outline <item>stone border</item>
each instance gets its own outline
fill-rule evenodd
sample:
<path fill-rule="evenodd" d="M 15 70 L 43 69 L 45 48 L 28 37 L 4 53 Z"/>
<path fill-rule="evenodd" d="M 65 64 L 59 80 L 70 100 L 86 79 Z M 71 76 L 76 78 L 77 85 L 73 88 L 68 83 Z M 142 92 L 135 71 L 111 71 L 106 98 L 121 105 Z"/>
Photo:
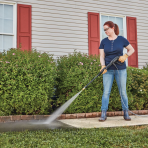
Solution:
<path fill-rule="evenodd" d="M 14 122 L 22 120 L 40 120 L 47 119 L 47 118 L 51 116 L 49 115 L 11 115 L 9 116 L 0 116 L 0 123 L 10 122 Z M 101 116 L 101 112 L 94 112 L 90 113 L 83 113 L 67 114 L 62 114 L 59 118 L 58 116 L 59 121 L 61 119 L 73 119 L 86 118 L 90 118 L 99 117 Z M 123 111 L 116 111 L 114 112 L 107 112 L 107 116 L 109 117 L 114 116 L 123 116 Z M 148 114 L 148 110 L 133 110 L 132 112 L 139 115 L 144 115 Z M 129 115 L 133 115 L 133 114 L 129 112 Z"/>

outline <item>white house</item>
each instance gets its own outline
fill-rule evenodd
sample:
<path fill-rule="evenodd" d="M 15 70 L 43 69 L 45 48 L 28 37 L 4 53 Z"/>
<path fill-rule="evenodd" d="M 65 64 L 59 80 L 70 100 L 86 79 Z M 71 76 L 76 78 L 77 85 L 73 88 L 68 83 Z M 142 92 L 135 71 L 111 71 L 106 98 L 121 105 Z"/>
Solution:
<path fill-rule="evenodd" d="M 142 68 L 148 61 L 148 48 L 147 50 L 148 42 L 148 0 L 80 0 L 15 0 L 11 0 L 3 1 L 5 0 L 0 0 L 0 51 L 7 50 L 10 48 L 15 48 L 22 44 L 22 50 L 28 50 L 34 48 L 41 52 L 46 52 L 54 55 L 55 60 L 59 56 L 64 55 L 68 55 L 68 53 L 73 53 L 74 49 L 83 53 L 92 54 L 99 54 L 98 48 L 101 40 L 105 37 L 103 30 L 103 23 L 108 20 L 110 20 L 118 24 L 120 31 L 120 35 L 121 35 L 128 39 L 131 44 L 134 48 L 135 52 L 132 56 L 128 58 L 127 64 L 130 66 Z"/>

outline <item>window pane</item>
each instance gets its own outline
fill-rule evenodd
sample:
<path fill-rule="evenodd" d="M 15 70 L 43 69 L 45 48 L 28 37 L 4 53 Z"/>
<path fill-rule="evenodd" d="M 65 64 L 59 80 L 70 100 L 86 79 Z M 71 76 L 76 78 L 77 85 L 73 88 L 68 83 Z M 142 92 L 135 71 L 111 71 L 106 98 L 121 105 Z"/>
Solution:
<path fill-rule="evenodd" d="M 101 19 L 101 27 L 102 29 L 104 24 L 107 20 L 108 22 L 108 16 L 103 16 L 102 14 Z"/>
<path fill-rule="evenodd" d="M 104 39 L 106 37 L 108 36 L 105 34 L 103 26 L 106 21 L 108 21 L 108 16 L 103 16 L 102 14 L 101 18 L 101 22 L 102 34 L 102 39 Z"/>
<path fill-rule="evenodd" d="M 106 36 L 107 38 L 107 36 L 104 31 L 103 26 L 103 24 L 107 21 L 112 21 L 118 25 L 119 27 L 119 35 L 124 36 L 123 23 L 123 18 L 121 17 L 117 17 L 107 16 L 101 15 L 101 26 L 102 34 L 102 38 L 103 40 Z"/>
<path fill-rule="evenodd" d="M 0 35 L 0 52 L 2 52 L 2 45 L 3 47 L 2 42 L 2 35 Z"/>
<path fill-rule="evenodd" d="M 2 27 L 3 21 L 0 17 L 0 33 L 4 32 L 2 30 L 4 29 Z"/>
<path fill-rule="evenodd" d="M 102 39 L 106 38 L 107 36 L 103 30 L 102 33 Z"/>
<path fill-rule="evenodd" d="M 4 18 L 7 19 L 12 19 L 13 21 L 13 5 L 4 5 Z"/>
<path fill-rule="evenodd" d="M 122 31 L 123 27 L 123 18 L 116 17 L 116 22 L 119 27 L 119 29 L 121 29 Z"/>
<path fill-rule="evenodd" d="M 0 4 L 0 18 L 3 18 L 3 4 Z"/>
<path fill-rule="evenodd" d="M 119 34 L 120 36 L 124 36 L 123 30 L 119 30 Z"/>
<path fill-rule="evenodd" d="M 5 19 L 4 20 L 4 33 L 13 33 L 13 20 Z"/>
<path fill-rule="evenodd" d="M 111 22 L 115 23 L 115 17 L 109 16 L 109 21 L 113 21 Z"/>
<path fill-rule="evenodd" d="M 4 35 L 3 38 L 3 49 L 8 50 L 13 47 L 13 36 Z"/>

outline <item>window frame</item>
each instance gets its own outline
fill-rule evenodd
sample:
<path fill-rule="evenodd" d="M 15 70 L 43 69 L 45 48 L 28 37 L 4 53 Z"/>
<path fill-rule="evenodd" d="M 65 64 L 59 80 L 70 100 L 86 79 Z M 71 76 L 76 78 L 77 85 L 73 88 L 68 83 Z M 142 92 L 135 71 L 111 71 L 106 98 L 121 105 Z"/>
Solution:
<path fill-rule="evenodd" d="M 13 47 L 11 48 L 16 48 L 17 44 L 17 4 L 18 3 L 14 2 L 9 1 L 11 2 L 5 1 L 1 2 L 0 0 L 0 4 L 14 5 L 13 6 L 13 33 L 0 33 L 0 35 L 9 35 L 13 36 Z"/>
<path fill-rule="evenodd" d="M 103 26 L 101 26 L 102 24 L 101 20 L 102 22 L 101 18 L 101 15 L 107 16 L 118 17 L 122 17 L 123 19 L 123 30 L 124 34 L 123 32 L 125 38 L 127 39 L 127 30 L 126 19 L 126 15 L 115 14 L 107 13 L 101 13 L 100 11 L 99 15 L 100 14 L 99 18 L 100 16 L 100 42 L 102 39 L 102 31 L 101 27 Z M 125 48 L 124 47 L 123 54 L 127 53 L 127 49 Z M 126 60 L 126 66 L 128 66 L 128 57 Z"/>

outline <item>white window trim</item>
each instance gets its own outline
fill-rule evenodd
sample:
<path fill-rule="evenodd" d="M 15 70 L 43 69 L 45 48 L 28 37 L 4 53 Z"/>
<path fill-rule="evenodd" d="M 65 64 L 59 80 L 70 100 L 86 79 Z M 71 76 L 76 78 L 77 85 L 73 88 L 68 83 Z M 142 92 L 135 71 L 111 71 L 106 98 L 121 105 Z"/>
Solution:
<path fill-rule="evenodd" d="M 123 27 L 124 33 L 124 37 L 127 38 L 127 29 L 126 25 L 127 27 L 126 22 L 126 15 L 113 14 L 107 13 L 100 13 L 100 42 L 102 39 L 102 31 L 101 27 L 102 23 L 101 24 L 102 19 L 101 21 L 101 15 L 104 15 L 116 17 L 122 17 L 123 19 Z M 124 47 L 123 54 L 127 53 L 127 49 L 125 48 Z M 126 66 L 128 66 L 128 57 L 126 60 Z"/>
<path fill-rule="evenodd" d="M 13 35 L 13 47 L 11 48 L 17 48 L 17 3 L 15 2 L 1 1 L 0 0 L 0 4 L 4 4 L 13 5 L 13 34 L 8 33 L 4 33 L 1 35 Z"/>

